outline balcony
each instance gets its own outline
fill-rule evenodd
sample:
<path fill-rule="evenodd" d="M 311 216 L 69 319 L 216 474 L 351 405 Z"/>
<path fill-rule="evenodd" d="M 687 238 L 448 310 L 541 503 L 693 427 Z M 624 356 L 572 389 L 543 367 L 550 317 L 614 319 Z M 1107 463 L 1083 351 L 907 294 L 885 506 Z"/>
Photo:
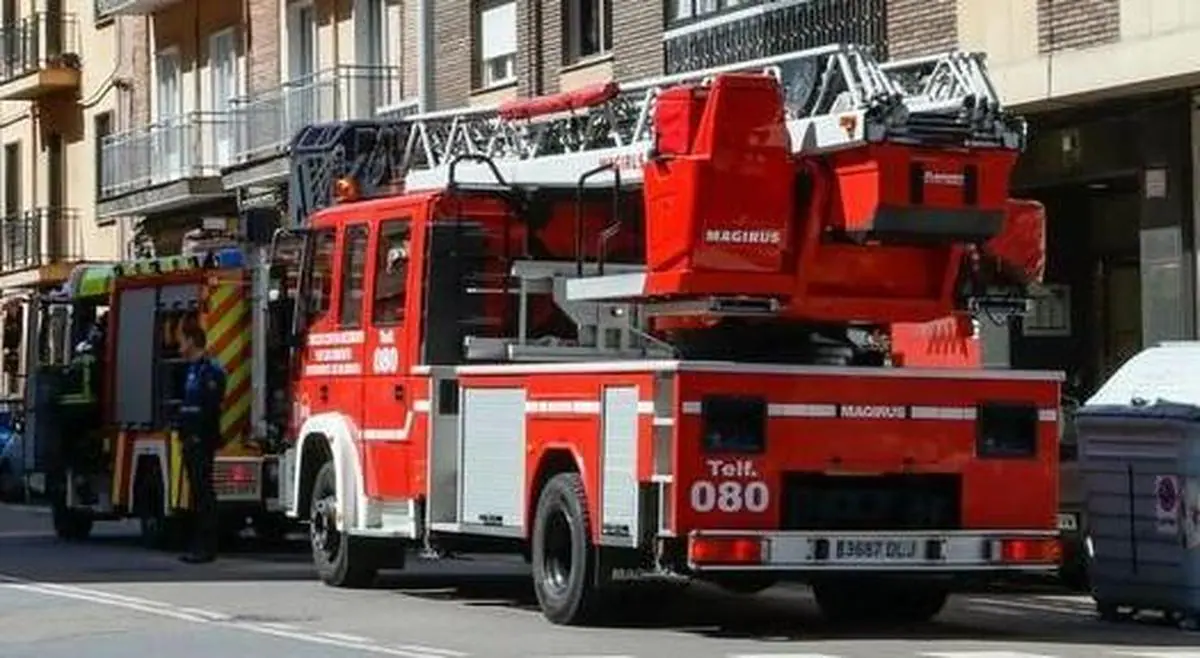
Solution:
<path fill-rule="evenodd" d="M 232 164 L 222 171 L 225 188 L 232 189 L 253 186 L 274 186 L 285 182 L 288 174 L 286 155 L 291 139 L 302 126 L 314 123 L 373 118 L 380 108 L 393 106 L 402 101 L 402 76 L 399 67 L 343 65 L 292 80 L 272 89 L 235 100 L 231 113 L 233 118 L 235 142 Z"/>
<path fill-rule="evenodd" d="M 6 288 L 11 287 L 54 282 L 65 280 L 71 269 L 83 256 L 82 224 L 77 210 L 57 207 L 40 207 L 0 219 L 0 279 Z"/>
<path fill-rule="evenodd" d="M 773 2 L 731 5 L 719 11 L 671 22 L 663 34 L 667 74 L 698 70 L 813 48 L 834 43 L 855 43 L 875 48 L 877 56 L 885 57 L 886 9 L 884 0 L 864 0 L 853 2 L 842 0 L 777 0 Z"/>
<path fill-rule="evenodd" d="M 227 112 L 190 112 L 161 120 L 146 126 L 105 137 L 101 145 L 100 190 L 97 213 L 102 218 L 125 215 L 149 215 L 181 209 L 230 196 L 221 187 L 220 168 L 231 161 L 234 147 L 233 126 Z"/>
<path fill-rule="evenodd" d="M 0 100 L 30 100 L 54 93 L 79 89 L 81 79 L 78 28 L 74 15 L 58 13 L 36 13 L 10 23 L 0 24 Z"/>
<path fill-rule="evenodd" d="M 119 15 L 149 15 L 181 0 L 94 0 L 95 17 L 99 20 Z"/>

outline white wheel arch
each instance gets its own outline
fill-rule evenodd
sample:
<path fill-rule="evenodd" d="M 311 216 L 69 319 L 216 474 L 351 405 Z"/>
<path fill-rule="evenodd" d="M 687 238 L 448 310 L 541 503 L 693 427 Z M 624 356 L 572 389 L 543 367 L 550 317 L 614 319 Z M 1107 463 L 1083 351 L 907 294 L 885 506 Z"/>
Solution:
<path fill-rule="evenodd" d="M 357 446 L 359 430 L 354 422 L 344 414 L 336 412 L 317 413 L 306 419 L 300 429 L 296 452 L 298 462 L 293 474 L 293 491 L 297 493 L 293 498 L 289 515 L 297 515 L 302 511 L 298 509 L 302 483 L 302 475 L 305 471 L 305 448 L 308 441 L 319 441 L 325 436 L 333 460 L 336 477 L 337 505 L 337 527 L 340 532 L 360 526 L 358 511 L 366 508 L 366 498 L 362 475 L 362 467 Z"/>

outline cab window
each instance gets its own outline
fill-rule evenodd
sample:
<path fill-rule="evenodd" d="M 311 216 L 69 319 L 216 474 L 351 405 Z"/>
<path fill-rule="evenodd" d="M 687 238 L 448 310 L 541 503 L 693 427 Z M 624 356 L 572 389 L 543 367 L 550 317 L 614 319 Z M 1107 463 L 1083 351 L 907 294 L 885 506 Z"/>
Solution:
<path fill-rule="evenodd" d="M 377 326 L 391 326 L 403 322 L 406 293 L 405 287 L 410 253 L 410 223 L 408 219 L 394 219 L 381 222 L 374 264 L 375 280 L 372 313 L 372 323 Z"/>
<path fill-rule="evenodd" d="M 333 282 L 333 257 L 335 242 L 335 233 L 331 230 L 322 230 L 314 235 L 314 247 L 310 291 L 311 303 L 309 307 L 309 321 L 313 322 L 322 318 L 330 311 Z"/>
<path fill-rule="evenodd" d="M 345 231 L 343 259 L 342 258 L 339 328 L 360 328 L 362 323 L 366 270 L 366 266 L 369 231 L 365 223 L 348 227 Z"/>

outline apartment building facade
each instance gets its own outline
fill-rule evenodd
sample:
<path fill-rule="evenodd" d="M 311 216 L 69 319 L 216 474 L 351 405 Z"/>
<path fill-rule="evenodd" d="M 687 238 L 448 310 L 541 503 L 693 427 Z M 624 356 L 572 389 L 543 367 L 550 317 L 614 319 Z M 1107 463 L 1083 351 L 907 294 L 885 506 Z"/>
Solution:
<path fill-rule="evenodd" d="M 1195 221 L 1192 88 L 1200 77 L 1200 55 L 1186 46 L 1200 31 L 1200 4 L 1189 0 L 504 0 L 90 0 L 95 6 L 88 35 L 118 52 L 119 83 L 109 121 L 86 125 L 102 138 L 96 216 L 102 222 L 125 216 L 162 252 L 177 249 L 182 231 L 204 223 L 232 228 L 241 206 L 286 206 L 287 144 L 297 127 L 310 122 L 488 105 L 517 97 L 566 91 L 609 79 L 630 80 L 699 69 L 839 42 L 863 43 L 885 59 L 907 58 L 957 47 L 985 51 L 1002 97 L 1033 120 L 1031 144 L 1015 178 L 1023 192 L 1044 199 L 1052 210 L 1051 244 L 1097 243 L 1086 259 L 1068 263 L 1075 249 L 1051 254 L 1047 296 L 1002 357 L 1044 367 L 1074 349 L 1095 380 L 1142 343 L 1197 333 Z M 1085 234 L 1067 229 L 1093 224 L 1108 228 Z"/>
<path fill-rule="evenodd" d="M 415 38 L 404 34 L 416 30 L 418 0 L 96 0 L 99 20 L 109 20 L 127 47 L 121 70 L 132 82 L 120 108 L 119 128 L 101 139 L 103 181 L 96 201 L 99 217 L 124 217 L 137 226 L 135 248 L 140 253 L 172 253 L 179 249 L 186 235 L 198 229 L 225 234 L 238 232 L 239 208 L 253 202 L 278 205 L 286 198 L 287 146 L 296 129 L 308 123 L 374 117 L 382 107 L 416 106 Z"/>

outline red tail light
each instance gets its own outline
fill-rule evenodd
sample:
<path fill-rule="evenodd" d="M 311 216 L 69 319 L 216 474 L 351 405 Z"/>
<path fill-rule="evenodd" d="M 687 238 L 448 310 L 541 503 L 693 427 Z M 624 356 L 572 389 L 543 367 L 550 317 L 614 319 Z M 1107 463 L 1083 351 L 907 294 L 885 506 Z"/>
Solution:
<path fill-rule="evenodd" d="M 766 552 L 763 539 L 752 536 L 698 536 L 691 539 L 689 545 L 689 562 L 698 565 L 754 565 L 762 563 Z"/>
<path fill-rule="evenodd" d="M 230 482 L 238 484 L 246 484 L 254 481 L 254 474 L 252 470 L 249 466 L 242 464 L 235 464 L 230 467 L 228 477 Z"/>
<path fill-rule="evenodd" d="M 1011 538 L 997 541 L 993 547 L 993 560 L 1004 563 L 1013 564 L 1055 564 L 1061 562 L 1062 556 L 1062 547 L 1059 539 L 1033 538 Z"/>

